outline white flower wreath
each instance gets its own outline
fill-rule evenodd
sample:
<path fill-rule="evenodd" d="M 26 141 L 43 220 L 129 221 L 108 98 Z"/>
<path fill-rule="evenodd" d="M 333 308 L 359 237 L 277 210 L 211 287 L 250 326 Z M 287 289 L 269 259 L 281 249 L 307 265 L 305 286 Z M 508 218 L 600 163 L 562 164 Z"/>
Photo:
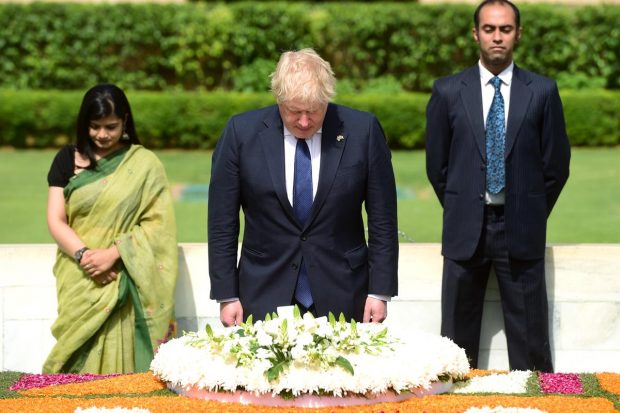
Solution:
<path fill-rule="evenodd" d="M 428 388 L 437 381 L 461 380 L 470 369 L 464 351 L 448 339 L 426 333 L 410 331 L 395 336 L 385 325 L 347 322 L 342 315 L 338 320 L 334 316 L 315 318 L 308 312 L 302 316 L 296 308 L 292 310 L 279 309 L 280 316 L 273 314 L 262 321 L 252 322 L 251 318 L 239 327 L 213 328 L 209 324 L 203 332 L 189 333 L 160 347 L 150 369 L 171 387 L 231 392 L 241 390 L 258 394 L 270 393 L 287 398 L 308 394 L 337 396 L 360 395 L 371 396 L 389 391 L 399 393 Z M 288 316 L 281 316 L 284 311 L 289 311 Z"/>

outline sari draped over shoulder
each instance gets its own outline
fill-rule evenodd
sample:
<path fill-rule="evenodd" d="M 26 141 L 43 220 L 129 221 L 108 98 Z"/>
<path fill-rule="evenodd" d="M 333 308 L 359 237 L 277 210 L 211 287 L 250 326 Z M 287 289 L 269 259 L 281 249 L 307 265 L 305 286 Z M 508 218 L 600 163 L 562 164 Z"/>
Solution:
<path fill-rule="evenodd" d="M 56 277 L 58 308 L 58 317 L 52 327 L 52 333 L 57 340 L 43 367 L 43 373 L 114 373 L 147 371 L 157 346 L 172 334 L 174 323 L 174 298 L 178 269 L 178 257 L 175 220 L 172 199 L 163 165 L 153 153 L 140 145 L 133 145 L 101 159 L 96 170 L 86 170 L 72 178 L 65 188 L 65 206 L 69 225 L 89 248 L 107 248 L 116 243 L 122 262 L 117 268 L 119 275 L 115 281 L 104 285 L 96 284 L 70 256 L 59 250 L 53 270 Z"/>

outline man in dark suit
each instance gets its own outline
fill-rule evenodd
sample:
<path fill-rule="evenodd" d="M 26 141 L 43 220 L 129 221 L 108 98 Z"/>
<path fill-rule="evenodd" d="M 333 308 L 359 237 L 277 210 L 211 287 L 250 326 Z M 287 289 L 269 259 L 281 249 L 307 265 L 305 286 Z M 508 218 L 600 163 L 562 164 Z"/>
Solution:
<path fill-rule="evenodd" d="M 335 79 L 330 65 L 311 49 L 283 53 L 272 77 L 272 91 L 278 104 L 231 117 L 217 144 L 213 157 L 209 197 L 208 231 L 209 267 L 212 299 L 220 301 L 220 318 L 224 325 L 238 324 L 250 316 L 261 319 L 281 306 L 294 304 L 319 316 L 332 312 L 364 322 L 382 322 L 387 314 L 387 301 L 397 293 L 397 272 L 398 250 L 395 182 L 389 149 L 380 124 L 372 114 L 329 103 L 334 94 Z M 244 231 L 239 262 L 237 257 L 240 207 L 244 215 Z M 366 241 L 362 210 L 363 204 L 367 213 L 368 245 Z"/>
<path fill-rule="evenodd" d="M 513 62 L 513 50 L 521 35 L 519 10 L 507 0 L 489 0 L 481 3 L 475 11 L 473 36 L 480 48 L 480 59 L 477 65 L 455 75 L 436 80 L 427 109 L 426 153 L 428 177 L 443 207 L 442 253 L 444 257 L 442 288 L 442 320 L 441 333 L 465 349 L 473 367 L 477 367 L 483 302 L 490 269 L 494 268 L 499 285 L 511 369 L 553 371 L 548 330 L 548 308 L 544 268 L 547 219 L 568 177 L 570 151 L 559 94 L 554 81 L 517 67 Z"/>

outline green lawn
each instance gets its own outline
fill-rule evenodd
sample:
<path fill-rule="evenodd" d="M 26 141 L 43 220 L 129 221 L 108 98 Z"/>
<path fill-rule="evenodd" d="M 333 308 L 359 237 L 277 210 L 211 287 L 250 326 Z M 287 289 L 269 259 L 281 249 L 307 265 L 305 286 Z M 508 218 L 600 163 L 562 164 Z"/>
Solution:
<path fill-rule="evenodd" d="M 548 243 L 620 243 L 620 147 L 614 148 L 573 148 L 571 175 L 550 219 Z M 47 190 L 46 175 L 55 151 L 29 151 L 2 149 L 0 153 L 0 176 L 3 182 L 0 192 L 0 243 L 46 243 L 53 242 L 47 231 L 45 214 Z M 424 151 L 407 152 L 400 151 L 393 154 L 393 159 L 399 195 L 399 228 L 402 234 L 401 241 L 436 242 L 440 241 L 441 223 L 441 208 L 426 178 L 424 166 Z M 162 151 L 157 153 L 165 165 L 174 191 L 178 198 L 176 206 L 180 242 L 206 242 L 206 218 L 207 214 L 206 189 L 210 173 L 211 153 L 204 151 Z"/>

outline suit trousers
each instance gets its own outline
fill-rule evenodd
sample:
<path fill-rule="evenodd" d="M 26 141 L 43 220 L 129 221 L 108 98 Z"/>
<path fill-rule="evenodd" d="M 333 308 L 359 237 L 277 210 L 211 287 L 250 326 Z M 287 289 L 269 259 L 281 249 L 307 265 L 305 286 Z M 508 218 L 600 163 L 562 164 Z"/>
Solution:
<path fill-rule="evenodd" d="M 501 300 L 508 351 L 510 370 L 536 370 L 548 372 L 553 371 L 548 328 L 548 307 L 544 268 L 544 258 L 533 260 L 518 260 L 509 257 L 506 240 L 503 206 L 485 206 L 485 222 L 479 243 L 473 258 L 465 261 L 456 261 L 444 257 L 444 263 L 442 285 L 442 317 L 441 334 L 452 339 L 457 345 L 464 348 L 473 368 L 477 368 L 479 351 L 481 324 L 485 292 L 491 268 L 495 269 Z"/>

